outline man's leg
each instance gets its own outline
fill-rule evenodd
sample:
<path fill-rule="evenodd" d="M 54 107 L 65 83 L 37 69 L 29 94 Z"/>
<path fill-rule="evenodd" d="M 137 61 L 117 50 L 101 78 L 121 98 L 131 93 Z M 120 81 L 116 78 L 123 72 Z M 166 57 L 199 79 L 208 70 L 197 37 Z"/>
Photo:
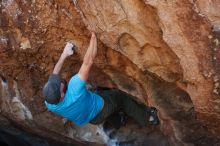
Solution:
<path fill-rule="evenodd" d="M 115 89 L 112 94 L 114 95 L 110 98 L 114 101 L 119 101 L 119 105 L 118 105 L 127 115 L 131 117 L 141 126 L 145 126 L 148 120 L 150 115 L 148 114 L 149 108 L 143 104 L 139 103 L 136 101 L 135 101 L 133 96 L 126 93 L 120 90 L 116 89 Z"/>
<path fill-rule="evenodd" d="M 110 89 L 108 90 L 99 91 L 98 93 L 101 97 L 102 96 L 105 101 L 105 104 L 103 110 L 97 115 L 95 119 L 91 121 L 91 123 L 96 124 L 101 123 L 115 112 L 120 110 L 121 109 L 129 116 L 131 117 L 138 122 L 139 125 L 144 126 L 149 118 L 151 110 L 151 109 L 143 104 L 138 103 L 133 99 L 134 97 L 120 90 L 116 89 Z"/>
<path fill-rule="evenodd" d="M 119 105 L 117 100 L 112 100 L 111 98 L 113 95 L 112 94 L 114 89 L 109 89 L 105 88 L 105 89 L 100 88 L 96 91 L 97 93 L 97 94 L 101 96 L 103 98 L 104 102 L 104 106 L 101 112 L 91 121 L 90 122 L 90 123 L 95 124 L 99 124 L 110 118 L 113 118 L 112 114 L 117 111 L 118 111 L 119 107 L 118 105 Z"/>

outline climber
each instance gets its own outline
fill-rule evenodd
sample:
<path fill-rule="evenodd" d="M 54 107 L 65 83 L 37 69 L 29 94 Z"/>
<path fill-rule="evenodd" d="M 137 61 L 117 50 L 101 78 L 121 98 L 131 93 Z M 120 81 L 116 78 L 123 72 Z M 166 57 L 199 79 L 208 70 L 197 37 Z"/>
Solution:
<path fill-rule="evenodd" d="M 44 86 L 43 90 L 43 94 L 45 98 L 45 104 L 48 109 L 53 112 L 61 116 L 66 118 L 71 121 L 80 126 L 82 126 L 88 123 L 99 124 L 103 122 L 116 112 L 122 110 L 129 116 L 133 118 L 137 121 L 140 126 L 145 126 L 147 123 L 151 123 L 153 125 L 158 125 L 159 121 L 156 108 L 152 107 L 148 107 L 143 104 L 136 102 L 132 96 L 118 89 L 98 90 L 97 93 L 90 91 L 86 88 L 86 83 L 88 79 L 91 68 L 97 53 L 97 41 L 96 34 L 92 33 L 89 46 L 85 55 L 83 61 L 82 65 L 79 71 L 76 75 L 72 76 L 67 87 L 67 84 L 60 78 L 59 73 L 66 58 L 74 53 L 75 45 L 71 43 L 67 43 L 53 71 L 52 75 L 49 76 L 49 80 Z"/>

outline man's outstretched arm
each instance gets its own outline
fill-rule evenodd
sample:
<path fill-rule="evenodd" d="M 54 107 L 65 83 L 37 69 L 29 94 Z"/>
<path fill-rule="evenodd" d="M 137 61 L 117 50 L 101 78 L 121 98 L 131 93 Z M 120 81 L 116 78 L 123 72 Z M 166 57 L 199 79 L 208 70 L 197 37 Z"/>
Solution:
<path fill-rule="evenodd" d="M 93 63 L 97 53 L 97 39 L 94 32 L 93 34 L 92 32 L 92 36 L 91 37 L 89 46 L 83 60 L 83 63 L 79 71 L 79 75 L 82 80 L 87 81 L 88 77 L 89 77 L 89 73 L 91 69 Z"/>
<path fill-rule="evenodd" d="M 71 55 L 73 54 L 73 49 L 72 51 L 73 44 L 72 44 L 68 42 L 65 47 L 62 54 L 61 55 L 61 56 L 58 61 L 56 65 L 55 66 L 54 71 L 53 69 L 53 74 L 59 74 L 60 71 L 66 58 Z"/>

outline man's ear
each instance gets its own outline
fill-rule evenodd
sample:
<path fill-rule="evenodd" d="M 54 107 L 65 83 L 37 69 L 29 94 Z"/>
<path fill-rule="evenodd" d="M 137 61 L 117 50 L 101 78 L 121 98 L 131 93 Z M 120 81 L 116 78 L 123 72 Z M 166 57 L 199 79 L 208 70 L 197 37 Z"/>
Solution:
<path fill-rule="evenodd" d="M 63 88 L 64 93 L 66 93 L 67 87 L 67 81 L 65 79 L 61 78 L 61 83 L 65 84 L 64 85 L 64 90 Z"/>
<path fill-rule="evenodd" d="M 65 95 L 65 92 L 61 92 L 61 99 L 63 99 Z"/>

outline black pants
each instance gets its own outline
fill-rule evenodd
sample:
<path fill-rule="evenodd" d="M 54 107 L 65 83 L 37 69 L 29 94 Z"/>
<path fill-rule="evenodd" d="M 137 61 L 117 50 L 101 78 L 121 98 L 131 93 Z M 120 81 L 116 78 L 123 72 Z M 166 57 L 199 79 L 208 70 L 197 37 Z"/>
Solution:
<path fill-rule="evenodd" d="M 120 90 L 116 89 L 111 89 L 107 90 L 98 90 L 97 93 L 98 94 L 104 99 L 104 106 L 100 113 L 91 121 L 90 122 L 90 123 L 95 124 L 99 124 L 108 119 L 111 121 L 115 121 L 112 118 L 116 117 L 117 118 L 114 113 L 118 112 L 121 108 L 123 112 L 124 112 L 130 117 L 131 117 L 136 121 L 137 121 L 140 126 L 145 126 L 146 123 L 148 118 L 146 117 L 148 116 L 146 111 L 148 107 L 143 104 L 137 103 L 135 100 L 134 101 L 132 96 Z"/>

